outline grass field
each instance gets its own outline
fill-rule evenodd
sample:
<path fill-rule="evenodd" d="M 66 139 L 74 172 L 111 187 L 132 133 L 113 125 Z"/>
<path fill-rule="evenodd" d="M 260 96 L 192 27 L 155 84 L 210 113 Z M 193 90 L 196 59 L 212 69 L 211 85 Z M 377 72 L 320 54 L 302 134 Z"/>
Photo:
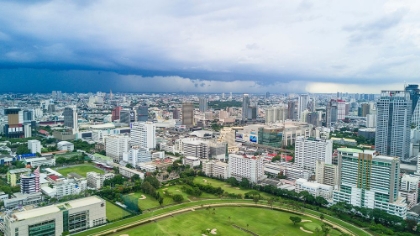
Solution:
<path fill-rule="evenodd" d="M 225 182 L 209 178 L 199 176 L 194 179 L 194 183 L 203 184 L 208 184 L 214 187 L 221 187 L 225 192 L 237 194 L 241 194 L 244 196 L 246 192 L 252 191 L 248 189 L 246 190 L 242 189 L 239 187 L 233 187 Z M 273 196 L 272 195 L 265 193 L 262 192 L 261 195 L 262 197 L 266 198 L 270 198 Z M 205 198 L 204 195 L 203 198 Z"/>
<path fill-rule="evenodd" d="M 118 232 L 116 235 L 122 235 L 124 234 L 133 235 L 200 235 L 203 233 L 207 235 L 213 235 L 202 231 L 209 229 L 217 229 L 217 235 L 251 235 L 243 231 L 232 226 L 233 224 L 253 232 L 260 235 L 308 235 L 309 233 L 304 232 L 299 228 L 302 227 L 311 231 L 318 227 L 321 228 L 322 221 L 303 216 L 301 218 L 305 220 L 309 220 L 312 222 L 303 222 L 295 225 L 290 221 L 289 217 L 295 214 L 271 210 L 248 207 L 221 207 L 217 208 L 203 209 L 178 215 L 160 220 L 155 223 L 151 223 L 125 231 Z M 329 234 L 331 236 L 337 236 L 342 233 L 332 229 Z"/>
<path fill-rule="evenodd" d="M 60 168 L 55 170 L 60 173 L 64 176 L 68 176 L 66 175 L 70 173 L 75 173 L 80 175 L 84 177 L 86 177 L 86 173 L 92 171 L 102 173 L 104 173 L 104 171 L 100 169 L 96 168 L 92 165 L 88 164 L 84 164 L 75 166 Z"/>
<path fill-rule="evenodd" d="M 108 201 L 106 203 L 106 216 L 109 221 L 111 221 L 123 218 L 124 217 L 129 215 L 131 214 L 127 211 L 126 211 L 120 207 L 115 205 L 112 203 Z"/>

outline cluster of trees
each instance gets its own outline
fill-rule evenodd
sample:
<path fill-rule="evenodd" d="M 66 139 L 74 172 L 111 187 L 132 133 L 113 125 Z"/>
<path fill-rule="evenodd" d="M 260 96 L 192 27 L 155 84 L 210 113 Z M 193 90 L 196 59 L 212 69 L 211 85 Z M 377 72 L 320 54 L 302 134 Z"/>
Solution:
<path fill-rule="evenodd" d="M 182 186 L 182 191 L 188 194 L 193 196 L 198 197 L 202 195 L 202 191 L 197 187 L 186 186 Z"/>
<path fill-rule="evenodd" d="M 82 150 L 86 152 L 91 152 L 92 148 L 93 150 L 95 146 L 96 145 L 92 144 L 87 143 L 89 142 L 83 141 L 81 139 L 77 139 L 79 140 L 75 140 L 71 142 L 74 144 L 74 149 L 77 150 Z"/>
<path fill-rule="evenodd" d="M 27 146 L 26 144 L 20 144 L 22 145 L 18 145 L 16 150 L 16 154 L 18 155 L 31 153 L 31 152 Z"/>
<path fill-rule="evenodd" d="M 116 174 L 113 178 L 104 180 L 103 186 L 109 186 L 113 187 L 111 186 L 122 185 L 126 180 L 126 178 L 119 174 Z"/>
<path fill-rule="evenodd" d="M 216 110 L 218 109 L 223 110 L 227 108 L 228 107 L 240 107 L 242 106 L 242 102 L 238 101 L 209 101 L 208 106 Z"/>
<path fill-rule="evenodd" d="M 246 178 L 241 178 L 243 179 L 239 182 L 236 178 L 232 177 L 231 177 L 227 179 L 226 178 L 226 182 L 230 184 L 231 186 L 236 187 L 249 188 L 251 187 L 251 185 L 250 181 Z"/>
<path fill-rule="evenodd" d="M 60 156 L 56 158 L 56 165 L 71 164 L 83 164 L 85 160 L 85 156 L 83 155 L 73 155 L 72 157 L 68 158 L 67 158 Z"/>
<path fill-rule="evenodd" d="M 172 197 L 172 198 L 175 202 L 179 203 L 184 201 L 184 199 L 183 195 L 179 194 L 174 194 Z"/>
<path fill-rule="evenodd" d="M 413 220 L 404 220 L 398 216 L 392 215 L 383 210 L 377 209 L 373 209 L 362 207 L 353 206 L 344 202 L 340 202 L 330 207 L 331 211 L 342 220 L 347 221 L 359 226 L 368 228 L 373 231 L 381 234 L 400 235 L 404 235 L 404 231 L 414 232 L 415 227 L 417 226 L 417 222 Z M 417 227 L 418 232 L 420 232 L 420 227 Z"/>

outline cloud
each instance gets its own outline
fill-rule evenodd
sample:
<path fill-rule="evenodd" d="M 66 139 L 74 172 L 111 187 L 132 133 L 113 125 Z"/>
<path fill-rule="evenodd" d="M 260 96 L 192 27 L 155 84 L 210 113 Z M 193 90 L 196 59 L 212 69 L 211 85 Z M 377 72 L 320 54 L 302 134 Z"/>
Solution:
<path fill-rule="evenodd" d="M 145 83 L 156 84 L 155 78 L 165 78 L 167 84 L 171 78 L 183 78 L 189 81 L 185 89 L 172 85 L 176 89 L 185 90 L 214 91 L 217 87 L 235 83 L 235 88 L 247 90 L 251 88 L 262 90 L 276 88 L 289 91 L 285 86 L 302 90 L 310 83 L 334 83 L 339 84 L 362 83 L 394 83 L 395 79 L 415 81 L 419 74 L 416 65 L 420 55 L 420 35 L 419 31 L 420 5 L 417 1 L 331 1 L 327 0 L 294 2 L 286 1 L 225 1 L 221 2 L 159 1 L 57 1 L 0 1 L 0 72 L 0 78 L 9 78 L 11 71 L 19 77 L 29 71 L 43 74 L 45 78 L 56 73 L 90 78 L 85 74 L 103 72 L 101 78 L 108 76 L 107 81 L 124 80 L 128 75 L 142 82 L 141 88 L 148 88 Z M 111 82 L 121 89 L 131 89 L 136 87 L 123 88 L 116 82 Z"/>

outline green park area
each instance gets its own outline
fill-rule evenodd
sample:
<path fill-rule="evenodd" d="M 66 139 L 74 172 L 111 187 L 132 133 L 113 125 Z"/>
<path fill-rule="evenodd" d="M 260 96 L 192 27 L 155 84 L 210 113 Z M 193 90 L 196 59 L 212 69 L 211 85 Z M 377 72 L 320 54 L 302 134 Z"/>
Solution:
<path fill-rule="evenodd" d="M 116 220 L 121 219 L 129 215 L 130 215 L 130 213 L 122 208 L 108 201 L 106 203 L 106 214 L 107 220 L 112 221 Z"/>
<path fill-rule="evenodd" d="M 247 207 L 220 207 L 218 208 L 204 208 L 175 216 L 166 218 L 128 230 L 119 232 L 115 235 L 206 235 L 251 235 L 250 231 L 255 235 L 306 235 L 321 232 L 323 223 L 320 220 L 305 216 L 300 216 L 290 213 L 266 209 Z M 332 236 L 341 235 L 339 231 L 330 228 L 328 235 Z M 290 220 L 290 216 L 300 217 L 302 221 L 295 224 Z"/>
<path fill-rule="evenodd" d="M 66 167 L 60 167 L 55 170 L 64 176 L 68 176 L 66 175 L 70 173 L 75 173 L 80 175 L 84 177 L 86 177 L 86 173 L 92 171 L 100 173 L 104 173 L 104 171 L 95 167 L 91 164 L 81 164 L 83 165 L 78 165 Z"/>

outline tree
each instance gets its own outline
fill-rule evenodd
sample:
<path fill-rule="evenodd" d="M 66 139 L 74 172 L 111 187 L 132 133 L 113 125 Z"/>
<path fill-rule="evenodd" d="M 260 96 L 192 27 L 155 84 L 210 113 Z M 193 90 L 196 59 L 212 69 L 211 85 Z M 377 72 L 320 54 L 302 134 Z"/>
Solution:
<path fill-rule="evenodd" d="M 246 178 L 242 178 L 242 179 L 239 185 L 243 188 L 249 188 L 250 187 L 250 183 L 248 179 Z"/>
<path fill-rule="evenodd" d="M 274 198 L 272 198 L 268 200 L 268 204 L 272 207 L 270 208 L 273 208 Z"/>
<path fill-rule="evenodd" d="M 257 204 L 259 200 L 259 197 L 258 196 L 254 196 L 253 200 L 255 204 Z"/>
<path fill-rule="evenodd" d="M 329 228 L 327 224 L 323 224 L 322 226 L 321 224 L 321 230 L 324 234 L 325 236 L 329 235 L 328 234 L 331 230 L 330 226 Z"/>
<path fill-rule="evenodd" d="M 289 220 L 290 219 L 293 223 L 295 225 L 297 224 L 295 223 L 300 223 L 302 221 L 300 217 L 294 216 L 290 216 Z"/>
<path fill-rule="evenodd" d="M 126 167 L 127 168 L 133 169 L 134 168 L 130 163 L 126 164 L 125 168 Z"/>
<path fill-rule="evenodd" d="M 16 154 L 18 155 L 31 153 L 31 152 L 27 146 L 25 145 L 20 145 L 17 147 Z"/>
<path fill-rule="evenodd" d="M 324 220 L 325 217 L 324 214 L 320 214 L 320 219 L 323 220 Z"/>
<path fill-rule="evenodd" d="M 180 194 L 174 194 L 176 195 L 172 195 L 174 196 L 172 197 L 175 202 L 179 203 L 183 201 L 184 199 L 184 197 Z"/>
<path fill-rule="evenodd" d="M 239 186 L 239 183 L 236 178 L 232 177 L 229 178 L 225 181 L 230 184 L 230 185 L 234 187 Z"/>
<path fill-rule="evenodd" d="M 140 180 L 140 178 L 138 174 L 136 174 L 131 177 L 131 181 L 134 182 L 138 180 Z"/>
<path fill-rule="evenodd" d="M 161 196 L 158 200 L 158 201 L 160 205 L 161 207 L 162 205 L 164 200 Z"/>

